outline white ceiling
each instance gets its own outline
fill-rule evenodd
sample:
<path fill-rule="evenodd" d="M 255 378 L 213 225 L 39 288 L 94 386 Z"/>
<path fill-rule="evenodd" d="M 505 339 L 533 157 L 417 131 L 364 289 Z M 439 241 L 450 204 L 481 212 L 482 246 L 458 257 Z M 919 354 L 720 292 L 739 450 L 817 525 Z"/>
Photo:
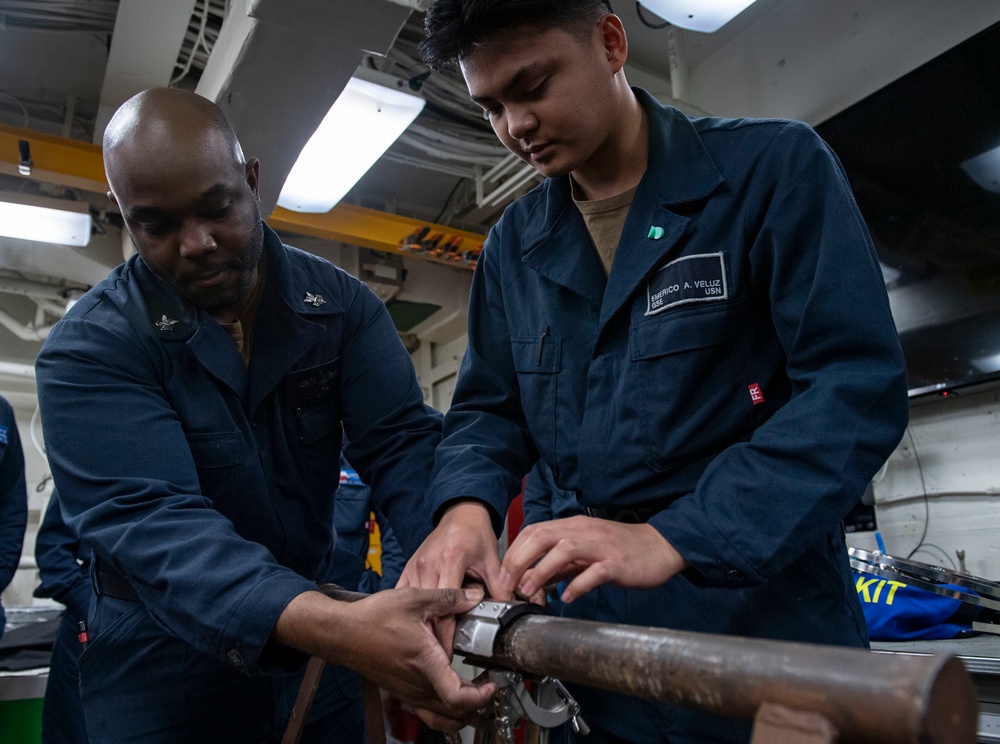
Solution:
<path fill-rule="evenodd" d="M 103 126 L 116 106 L 135 92 L 154 85 L 174 84 L 193 89 L 218 102 L 231 118 L 248 155 L 261 159 L 264 209 L 268 211 L 300 149 L 358 65 L 369 65 L 408 79 L 427 72 L 413 56 L 422 23 L 419 0 L 0 0 L 0 123 L 86 141 L 100 141 Z M 666 101 L 680 93 L 679 107 L 719 115 L 782 116 L 818 123 L 1000 19 L 1000 2 L 981 0 L 760 0 L 730 24 L 712 35 L 644 26 L 633 2 L 612 1 L 630 33 L 630 78 Z M 432 74 L 423 81 L 422 92 L 431 104 L 412 129 L 347 197 L 351 203 L 485 233 L 509 198 L 534 184 L 529 178 L 496 205 L 477 205 L 475 173 L 501 161 L 505 154 L 467 99 L 456 75 Z M 111 220 L 86 249 L 68 249 L 0 238 L 0 364 L 31 364 L 39 344 L 12 334 L 5 317 L 25 327 L 50 324 L 56 316 L 39 314 L 38 292 L 90 286 L 122 258 L 120 231 Z M 61 195 L 62 189 L 0 174 L 0 190 L 37 190 Z M 102 193 L 75 193 L 99 211 L 111 207 Z M 34 284 L 11 288 L 14 279 Z M 671 50 L 677 63 L 671 76 Z"/>

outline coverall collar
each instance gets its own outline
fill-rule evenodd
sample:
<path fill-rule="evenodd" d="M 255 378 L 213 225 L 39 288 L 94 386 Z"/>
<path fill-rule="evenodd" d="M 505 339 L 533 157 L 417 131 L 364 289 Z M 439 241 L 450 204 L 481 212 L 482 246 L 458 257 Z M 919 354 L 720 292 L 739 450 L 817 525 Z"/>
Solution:
<path fill-rule="evenodd" d="M 690 119 L 675 108 L 661 104 L 641 88 L 632 88 L 649 118 L 649 163 L 668 163 L 666 168 L 649 168 L 641 180 L 625 223 L 614 263 L 607 281 L 582 219 L 572 204 L 569 176 L 551 179 L 540 186 L 541 194 L 525 223 L 522 262 L 551 280 L 587 298 L 601 309 L 601 327 L 617 312 L 652 269 L 656 267 L 678 242 L 691 220 L 671 209 L 704 199 L 725 183 L 724 179 L 702 143 Z"/>
<path fill-rule="evenodd" d="M 319 294 L 310 281 L 310 274 L 293 268 L 287 259 L 286 250 L 277 234 L 264 224 L 264 249 L 267 255 L 264 293 L 255 322 L 255 344 L 267 345 L 267 354 L 252 356 L 249 374 L 234 344 L 224 329 L 206 312 L 198 308 L 149 270 L 140 257 L 135 260 L 140 277 L 149 277 L 143 284 L 148 318 L 154 333 L 162 342 L 186 342 L 202 367 L 242 398 L 251 412 L 280 381 L 301 357 L 318 342 L 323 333 L 323 326 L 310 319 L 344 313 L 341 297 Z"/>
<path fill-rule="evenodd" d="M 319 293 L 316 283 L 310 281 L 311 274 L 293 269 L 285 251 L 294 249 L 286 248 L 275 233 L 265 224 L 265 249 L 267 253 L 267 282 L 256 322 L 256 343 L 266 345 L 267 353 L 250 357 L 250 388 L 247 403 L 248 410 L 252 412 L 304 355 L 318 343 L 324 334 L 324 325 L 316 321 L 329 316 L 344 313 L 341 297 Z"/>

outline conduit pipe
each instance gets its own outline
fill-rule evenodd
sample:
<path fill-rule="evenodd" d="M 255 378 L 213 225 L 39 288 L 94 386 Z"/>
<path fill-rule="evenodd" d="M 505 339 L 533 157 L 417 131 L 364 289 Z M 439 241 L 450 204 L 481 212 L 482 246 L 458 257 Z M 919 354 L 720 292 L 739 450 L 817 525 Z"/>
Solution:
<path fill-rule="evenodd" d="M 44 341 L 51 330 L 52 326 L 37 327 L 33 324 L 25 324 L 18 321 L 0 309 L 0 324 L 6 328 L 21 340 L 30 341 Z"/>
<path fill-rule="evenodd" d="M 13 294 L 54 301 L 61 304 L 65 303 L 64 290 L 57 289 L 51 285 L 17 278 L 0 276 L 0 293 Z"/>
<path fill-rule="evenodd" d="M 672 25 L 667 28 L 667 41 L 670 70 L 671 98 L 681 102 L 687 102 L 688 73 L 676 27 Z"/>
<path fill-rule="evenodd" d="M 19 377 L 34 379 L 35 373 L 33 366 L 9 362 L 0 361 L 0 376 Z"/>

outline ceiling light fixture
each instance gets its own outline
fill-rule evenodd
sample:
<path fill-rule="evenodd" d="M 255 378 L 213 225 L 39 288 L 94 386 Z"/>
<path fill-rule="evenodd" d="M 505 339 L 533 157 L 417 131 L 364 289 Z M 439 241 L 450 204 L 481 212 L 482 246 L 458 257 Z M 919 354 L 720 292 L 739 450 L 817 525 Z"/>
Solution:
<path fill-rule="evenodd" d="M 756 0 L 639 0 L 641 4 L 660 17 L 677 27 L 704 33 L 715 32 L 752 4 Z"/>
<path fill-rule="evenodd" d="M 278 205 L 296 212 L 326 212 L 333 208 L 409 126 L 423 108 L 425 102 L 422 98 L 399 88 L 407 82 L 370 70 L 359 68 L 304 147 L 285 182 L 278 199 Z"/>
<path fill-rule="evenodd" d="M 92 222 L 88 203 L 16 193 L 2 192 L 0 196 L 0 236 L 72 246 L 85 246 L 90 242 Z"/>
<path fill-rule="evenodd" d="M 1000 193 L 1000 145 L 966 160 L 960 164 L 960 168 L 983 189 L 995 193 Z"/>

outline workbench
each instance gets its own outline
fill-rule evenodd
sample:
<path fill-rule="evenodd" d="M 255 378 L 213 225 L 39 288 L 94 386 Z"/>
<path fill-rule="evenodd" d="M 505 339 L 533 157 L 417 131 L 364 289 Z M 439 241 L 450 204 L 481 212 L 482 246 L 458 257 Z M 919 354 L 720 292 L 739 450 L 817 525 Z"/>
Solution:
<path fill-rule="evenodd" d="M 921 655 L 947 653 L 957 656 L 964 664 L 972 677 L 979 706 L 978 742 L 1000 742 L 1000 635 L 983 633 L 974 637 L 941 640 L 895 641 L 891 642 L 873 641 L 871 645 L 874 652 Z"/>

